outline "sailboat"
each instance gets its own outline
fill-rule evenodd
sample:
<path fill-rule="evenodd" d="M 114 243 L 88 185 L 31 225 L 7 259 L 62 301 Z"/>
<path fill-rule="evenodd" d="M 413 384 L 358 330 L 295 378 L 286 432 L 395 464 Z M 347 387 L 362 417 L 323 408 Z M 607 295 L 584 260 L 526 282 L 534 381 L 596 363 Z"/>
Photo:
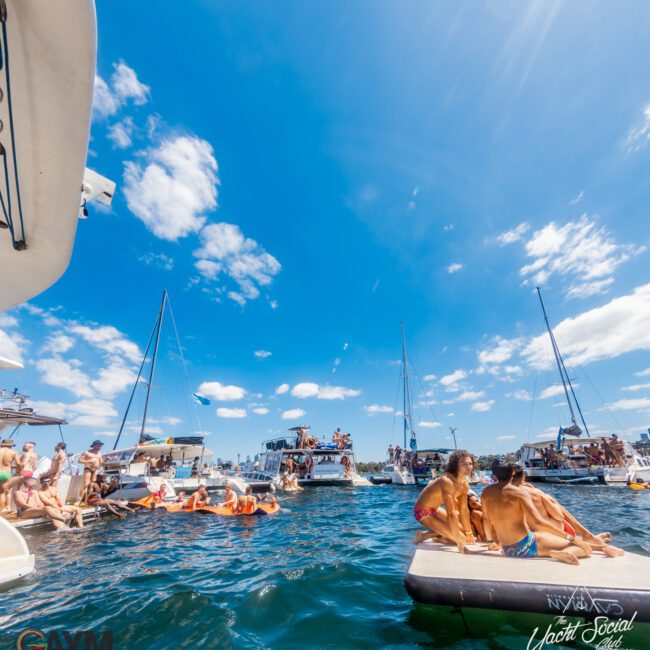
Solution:
<path fill-rule="evenodd" d="M 629 478 L 650 479 L 650 460 L 641 456 L 629 442 L 619 439 L 617 435 L 592 437 L 590 433 L 561 353 L 551 327 L 541 293 L 541 289 L 537 287 L 537 292 L 570 415 L 571 425 L 564 427 L 560 427 L 556 438 L 525 444 L 521 447 L 519 464 L 523 467 L 529 481 L 573 484 L 590 483 L 625 484 Z M 578 424 L 576 412 L 579 416 L 582 427 Z M 583 429 L 588 441 L 582 437 Z"/>
<path fill-rule="evenodd" d="M 196 491 L 201 484 L 209 491 L 222 489 L 228 481 L 235 492 L 243 494 L 248 484 L 239 477 L 228 475 L 213 463 L 213 451 L 206 448 L 204 435 L 175 436 L 156 438 L 146 433 L 152 387 L 157 364 L 160 340 L 165 312 L 169 310 L 177 341 L 179 354 L 187 377 L 185 362 L 167 293 L 164 289 L 161 303 L 122 421 L 113 450 L 104 454 L 104 466 L 108 475 L 117 476 L 119 480 L 116 495 L 130 501 L 135 501 L 158 491 L 164 485 L 168 496 L 175 496 L 178 491 L 189 493 Z M 146 392 L 138 442 L 126 448 L 117 448 L 124 430 L 137 387 L 143 382 L 143 371 L 153 341 L 154 344 L 148 378 L 145 382 Z M 195 410 L 198 425 L 200 430 L 200 421 Z M 188 380 L 187 390 L 191 393 Z M 160 465 L 163 458 L 164 466 Z"/>

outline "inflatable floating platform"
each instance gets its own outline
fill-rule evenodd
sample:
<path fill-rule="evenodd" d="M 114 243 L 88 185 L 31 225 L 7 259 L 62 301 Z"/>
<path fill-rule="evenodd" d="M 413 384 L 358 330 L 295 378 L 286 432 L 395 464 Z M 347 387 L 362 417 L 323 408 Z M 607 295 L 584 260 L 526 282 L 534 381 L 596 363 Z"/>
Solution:
<path fill-rule="evenodd" d="M 575 566 L 544 558 L 508 558 L 495 551 L 487 551 L 487 545 L 478 544 L 467 547 L 476 554 L 460 554 L 455 547 L 427 541 L 418 545 L 404 581 L 407 592 L 416 602 L 433 605 L 517 611 L 541 614 L 576 616 L 592 619 L 598 616 L 606 616 L 612 619 L 629 619 L 636 613 L 635 621 L 650 622 L 650 557 L 627 552 L 623 557 L 609 558 L 597 553 Z"/>
<path fill-rule="evenodd" d="M 167 504 L 154 506 L 152 497 L 148 496 L 136 501 L 129 503 L 133 506 L 153 509 L 155 508 L 164 510 L 171 513 L 184 512 L 194 512 L 224 516 L 246 516 L 276 514 L 280 509 L 279 504 L 272 505 L 263 503 L 258 505 L 255 511 L 251 513 L 243 513 L 237 514 L 229 507 L 223 508 L 212 506 L 206 506 L 193 510 L 189 510 L 180 505 Z"/>

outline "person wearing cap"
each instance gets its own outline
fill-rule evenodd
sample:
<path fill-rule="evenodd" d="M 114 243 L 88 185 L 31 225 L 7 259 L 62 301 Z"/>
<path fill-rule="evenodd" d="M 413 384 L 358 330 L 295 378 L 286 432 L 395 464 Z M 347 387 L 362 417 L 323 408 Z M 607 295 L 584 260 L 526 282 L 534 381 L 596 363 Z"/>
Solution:
<path fill-rule="evenodd" d="M 21 518 L 25 518 L 48 517 L 56 529 L 61 529 L 65 527 L 67 523 L 67 518 L 57 509 L 44 504 L 37 489 L 38 485 L 37 479 L 30 477 L 21 479 L 20 487 L 15 490 L 13 495 L 17 510 L 17 516 Z"/>
<path fill-rule="evenodd" d="M 66 446 L 65 442 L 60 442 L 55 445 L 55 455 L 52 457 L 49 475 L 52 487 L 56 487 L 65 463 L 67 459 Z"/>
<path fill-rule="evenodd" d="M 48 507 L 58 512 L 65 517 L 67 512 L 69 517 L 74 517 L 76 523 L 79 528 L 83 528 L 82 508 L 72 505 L 67 505 L 63 502 L 59 493 L 56 487 L 52 485 L 51 480 L 47 475 L 40 478 L 40 486 L 39 497 L 44 507 Z"/>
<path fill-rule="evenodd" d="M 78 503 L 82 501 L 86 498 L 89 487 L 91 483 L 96 481 L 98 470 L 104 461 L 100 450 L 103 444 L 100 440 L 94 440 L 89 450 L 82 452 L 78 460 L 79 464 L 84 465 L 83 478 L 83 483 L 78 498 Z"/>
<path fill-rule="evenodd" d="M 8 512 L 8 497 L 9 491 L 12 487 L 20 482 L 20 476 L 12 478 L 13 474 L 13 468 L 15 465 L 17 473 L 20 469 L 20 456 L 13 448 L 15 443 L 10 439 L 4 439 L 0 444 L 0 512 Z"/>

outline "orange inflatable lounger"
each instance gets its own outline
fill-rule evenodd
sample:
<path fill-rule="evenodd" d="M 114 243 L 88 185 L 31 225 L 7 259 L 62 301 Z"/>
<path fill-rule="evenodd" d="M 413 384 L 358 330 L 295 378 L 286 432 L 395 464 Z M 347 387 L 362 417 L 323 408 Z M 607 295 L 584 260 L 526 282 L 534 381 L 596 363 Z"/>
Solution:
<path fill-rule="evenodd" d="M 242 513 L 238 515 L 230 508 L 224 508 L 209 506 L 207 506 L 197 509 L 197 512 L 201 512 L 207 514 L 213 514 L 225 516 L 241 516 L 264 515 L 277 513 L 280 509 L 280 505 L 276 504 L 272 506 L 269 504 L 259 504 L 254 512 L 250 513 Z"/>

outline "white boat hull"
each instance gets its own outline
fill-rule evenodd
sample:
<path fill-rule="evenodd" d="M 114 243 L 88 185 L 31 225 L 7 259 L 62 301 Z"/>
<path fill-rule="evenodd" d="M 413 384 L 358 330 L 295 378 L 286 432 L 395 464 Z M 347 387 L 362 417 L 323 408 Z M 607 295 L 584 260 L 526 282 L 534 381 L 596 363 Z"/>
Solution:
<path fill-rule="evenodd" d="M 0 293 L 0 312 L 39 294 L 54 283 L 68 267 L 75 236 L 88 146 L 96 61 L 96 22 L 94 0 L 7 0 L 7 22 L 12 100 L 17 160 L 27 250 L 14 251 L 8 229 L 0 231 L 0 277 L 11 278 Z M 0 108 L 0 117 L 4 125 L 3 139 L 12 171 L 13 163 L 9 134 L 8 100 L 3 71 L 0 80 L 5 96 Z M 19 222 L 15 189 L 11 172 L 13 222 Z"/>
<path fill-rule="evenodd" d="M 15 529 L 12 525 L 0 517 L 0 586 L 8 585 L 21 579 L 33 572 L 35 560 L 34 555 L 30 553 L 27 544 L 19 531 Z"/>

